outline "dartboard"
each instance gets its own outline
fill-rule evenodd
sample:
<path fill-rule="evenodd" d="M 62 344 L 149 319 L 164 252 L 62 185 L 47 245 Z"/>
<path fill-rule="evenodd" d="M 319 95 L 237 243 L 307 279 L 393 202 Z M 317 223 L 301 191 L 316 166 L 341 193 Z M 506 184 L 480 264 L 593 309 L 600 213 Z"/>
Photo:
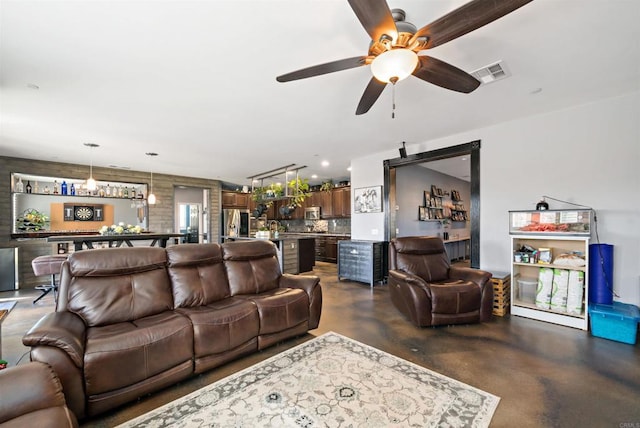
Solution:
<path fill-rule="evenodd" d="M 75 209 L 74 213 L 75 219 L 82 221 L 88 221 L 93 219 L 94 214 L 94 210 L 92 207 L 86 206 L 76 206 Z"/>

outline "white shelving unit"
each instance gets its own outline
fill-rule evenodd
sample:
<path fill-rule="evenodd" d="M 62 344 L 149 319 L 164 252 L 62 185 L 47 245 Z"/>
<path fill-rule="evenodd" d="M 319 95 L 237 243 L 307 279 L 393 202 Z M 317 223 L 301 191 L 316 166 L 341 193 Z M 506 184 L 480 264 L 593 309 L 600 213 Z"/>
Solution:
<path fill-rule="evenodd" d="M 588 253 L 590 236 L 552 236 L 537 234 L 511 234 L 511 241 L 512 252 L 511 265 L 512 284 L 511 291 L 511 314 L 585 330 L 588 330 L 588 276 L 589 266 Z M 571 315 L 564 312 L 541 309 L 532 302 L 523 301 L 518 298 L 519 294 L 518 278 L 523 277 L 538 278 L 538 274 L 541 267 L 557 268 L 562 269 L 584 271 L 583 305 L 581 315 Z M 528 263 L 519 263 L 514 261 L 513 254 L 525 244 L 535 248 L 552 248 L 554 257 L 563 252 L 569 252 L 578 251 L 584 254 L 586 265 L 578 267 L 568 267 L 563 265 Z"/>
<path fill-rule="evenodd" d="M 517 211 L 509 211 L 509 230 L 512 245 L 511 266 L 512 285 L 511 310 L 512 314 L 584 330 L 588 330 L 589 270 L 589 244 L 594 217 L 594 213 L 589 207 L 584 209 Z M 534 287 L 537 283 L 541 267 L 579 271 L 584 273 L 581 310 L 579 314 L 568 313 L 558 309 L 544 309 L 536 306 L 533 298 L 526 299 L 532 293 L 522 293 L 525 298 L 521 298 L 519 278 L 532 278 Z M 552 253 L 551 263 L 540 264 L 527 253 L 522 253 L 520 258 L 515 258 L 516 252 L 523 246 L 528 246 L 535 249 L 550 248 Z M 561 253 L 578 253 L 584 260 L 584 266 L 570 266 L 553 264 Z"/>

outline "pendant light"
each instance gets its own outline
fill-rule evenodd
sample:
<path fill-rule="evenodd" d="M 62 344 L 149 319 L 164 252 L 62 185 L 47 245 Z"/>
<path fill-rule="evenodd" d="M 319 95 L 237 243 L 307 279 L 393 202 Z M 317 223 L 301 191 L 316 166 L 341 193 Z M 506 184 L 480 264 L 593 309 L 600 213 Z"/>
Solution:
<path fill-rule="evenodd" d="M 89 177 L 86 181 L 86 186 L 88 191 L 92 192 L 96 190 L 97 186 L 95 179 L 93 178 L 92 171 L 92 162 L 93 154 L 92 156 L 93 148 L 98 147 L 99 147 L 99 145 L 94 143 L 84 143 L 84 145 L 90 148 L 90 173 Z"/>
<path fill-rule="evenodd" d="M 154 205 L 156 202 L 156 197 L 153 192 L 153 169 L 151 165 L 150 181 L 150 185 L 149 192 L 147 198 L 147 203 L 150 205 Z M 152 158 L 158 155 L 157 153 L 151 152 L 147 152 L 146 155 L 151 157 Z"/>

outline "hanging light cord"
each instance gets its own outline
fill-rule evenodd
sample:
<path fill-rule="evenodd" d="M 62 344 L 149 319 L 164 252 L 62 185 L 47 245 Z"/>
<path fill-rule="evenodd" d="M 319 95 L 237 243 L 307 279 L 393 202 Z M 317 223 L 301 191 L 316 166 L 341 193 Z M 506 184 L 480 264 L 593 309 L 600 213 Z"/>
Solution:
<path fill-rule="evenodd" d="M 606 274 L 606 270 L 604 264 L 604 258 L 602 252 L 602 248 L 599 237 L 598 230 L 598 224 L 596 210 L 591 207 L 562 200 L 554 198 L 549 196 L 543 195 L 543 198 L 549 199 L 554 201 L 563 203 L 591 210 L 594 214 L 594 230 L 598 247 L 599 256 L 600 260 L 600 265 L 607 289 L 617 298 L 621 297 L 614 291 L 612 284 L 610 283 Z"/>

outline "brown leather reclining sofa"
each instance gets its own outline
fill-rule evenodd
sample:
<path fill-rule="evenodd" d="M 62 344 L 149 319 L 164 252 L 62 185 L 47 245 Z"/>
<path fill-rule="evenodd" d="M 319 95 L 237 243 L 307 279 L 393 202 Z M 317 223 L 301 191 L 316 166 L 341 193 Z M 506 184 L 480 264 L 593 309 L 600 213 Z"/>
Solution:
<path fill-rule="evenodd" d="M 144 247 L 101 249 L 76 252 L 63 264 L 56 311 L 43 317 L 23 338 L 23 343 L 31 348 L 31 360 L 50 364 L 61 380 L 67 404 L 79 419 L 95 415 L 246 354 L 258 351 L 284 339 L 303 334 L 318 327 L 321 312 L 322 294 L 318 277 L 281 274 L 275 246 L 270 241 L 244 241 L 219 244 L 185 244 L 166 248 Z"/>

